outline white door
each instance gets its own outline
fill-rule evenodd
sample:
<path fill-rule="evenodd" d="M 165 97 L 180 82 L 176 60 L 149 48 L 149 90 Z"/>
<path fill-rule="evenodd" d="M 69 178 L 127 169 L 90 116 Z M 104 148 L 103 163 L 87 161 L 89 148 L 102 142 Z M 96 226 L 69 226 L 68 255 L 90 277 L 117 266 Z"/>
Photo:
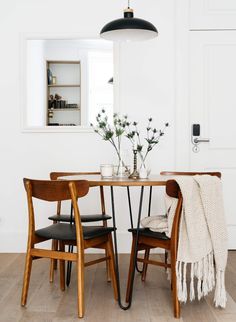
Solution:
<path fill-rule="evenodd" d="M 229 236 L 229 249 L 236 249 L 236 30 L 213 31 L 193 31 L 189 32 L 189 98 L 190 114 L 189 116 L 190 124 L 200 124 L 201 137 L 210 139 L 210 143 L 199 143 L 199 152 L 195 153 L 192 149 L 193 145 L 190 143 L 190 167 L 192 170 L 221 171 L 223 176 L 224 197 Z"/>
<path fill-rule="evenodd" d="M 199 29 L 206 30 L 213 29 L 217 30 L 236 29 L 236 0 L 188 0 L 189 9 L 190 13 L 189 21 L 190 25 L 189 26 L 191 30 L 195 30 Z"/>

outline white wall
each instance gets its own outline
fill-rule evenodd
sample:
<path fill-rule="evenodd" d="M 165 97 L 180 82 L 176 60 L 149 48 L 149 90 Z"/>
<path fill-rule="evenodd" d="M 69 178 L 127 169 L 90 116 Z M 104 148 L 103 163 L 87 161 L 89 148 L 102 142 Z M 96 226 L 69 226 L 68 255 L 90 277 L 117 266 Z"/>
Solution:
<path fill-rule="evenodd" d="M 46 88 L 45 84 L 46 74 L 46 62 L 44 58 L 45 44 L 45 40 L 34 40 L 29 44 L 27 41 L 27 53 L 26 57 L 27 61 L 27 88 L 28 88 L 27 95 L 26 105 L 27 123 L 32 126 L 39 126 L 45 124 L 46 118 Z"/>
<path fill-rule="evenodd" d="M 98 170 L 100 164 L 114 160 L 114 151 L 108 143 L 104 142 L 94 133 L 22 133 L 20 119 L 21 113 L 19 101 L 20 93 L 20 70 L 21 66 L 19 45 L 20 33 L 24 32 L 37 33 L 76 33 L 84 37 L 93 38 L 97 36 L 104 23 L 121 16 L 125 1 L 119 1 L 101 0 L 97 1 L 67 0 L 44 0 L 40 1 L 24 0 L 9 0 L 1 3 L 0 24 L 1 52 L 0 67 L 1 116 L 0 137 L 1 168 L 2 172 L 1 178 L 0 209 L 0 251 L 7 252 L 12 252 L 24 251 L 26 246 L 27 226 L 27 213 L 25 193 L 22 182 L 22 177 L 47 178 L 50 171 L 55 170 Z M 120 79 L 119 100 L 118 104 L 122 112 L 126 113 L 132 118 L 143 121 L 151 115 L 159 126 L 168 120 L 171 126 L 160 144 L 150 155 L 150 162 L 152 173 L 157 173 L 161 170 L 174 168 L 175 162 L 174 148 L 175 144 L 174 81 L 175 77 L 174 54 L 175 50 L 174 31 L 174 0 L 135 0 L 133 4 L 136 16 L 142 17 L 153 22 L 159 30 L 159 37 L 153 41 L 142 43 L 121 45 L 119 80 Z M 129 251 L 130 247 L 128 230 L 128 209 L 123 201 L 126 196 L 124 188 L 117 188 L 116 198 L 117 212 L 117 223 L 119 230 L 121 251 Z M 160 201 L 154 196 L 153 205 L 154 210 L 160 209 Z M 82 207 L 90 210 L 94 207 L 92 203 L 84 200 Z M 38 221 L 41 225 L 47 222 L 46 217 L 48 209 Z M 108 209 L 111 202 L 108 198 Z"/>

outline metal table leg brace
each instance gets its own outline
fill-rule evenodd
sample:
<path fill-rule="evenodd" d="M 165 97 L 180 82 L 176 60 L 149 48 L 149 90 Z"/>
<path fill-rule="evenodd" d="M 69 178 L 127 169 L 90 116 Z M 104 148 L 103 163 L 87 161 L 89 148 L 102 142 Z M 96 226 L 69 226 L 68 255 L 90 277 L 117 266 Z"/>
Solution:
<path fill-rule="evenodd" d="M 131 228 L 133 228 L 133 217 L 131 201 L 130 194 L 130 190 L 128 186 L 127 187 L 127 191 L 129 208 L 130 218 Z M 71 275 L 72 262 L 68 261 L 67 265 L 67 269 L 66 284 L 68 287 L 70 285 Z M 152 195 L 152 186 L 150 186 L 149 197 L 148 212 L 148 216 L 150 216 L 151 207 Z M 141 197 L 143 200 L 143 194 L 144 186 L 142 186 L 141 189 L 140 200 L 141 207 L 142 209 L 142 204 Z M 136 270 L 140 273 L 143 273 L 143 270 L 140 270 L 137 265 L 137 261 L 135 259 L 135 266 Z M 72 220 L 73 216 L 73 208 L 71 204 L 71 208 L 70 215 L 71 217 L 70 224 L 73 224 Z M 68 251 L 72 253 L 73 253 L 73 246 L 69 245 Z M 140 226 L 141 210 L 140 208 L 140 215 L 138 221 L 138 230 Z M 112 209 L 113 215 L 113 219 L 115 213 L 115 209 Z M 113 202 L 114 204 L 114 197 L 113 190 L 112 188 Z M 115 228 L 114 222 L 114 218 L 113 220 L 113 224 Z M 133 281 L 132 283 L 132 289 L 133 287 Z M 119 276 L 119 271 L 118 273 L 118 278 Z M 132 294 L 131 296 L 131 301 L 132 299 Z M 138 233 L 137 231 L 137 235 L 138 237 Z M 149 252 L 148 250 L 148 254 L 149 256 Z M 119 294 L 118 297 L 120 298 Z M 114 247 L 117 248 L 117 246 Z M 117 292 L 120 293 L 120 291 Z M 115 234 L 116 236 L 116 231 Z"/>
<path fill-rule="evenodd" d="M 129 209 L 130 217 L 131 227 L 133 230 L 133 221 L 132 208 L 131 204 L 130 191 L 128 185 L 127 187 L 127 191 L 128 199 Z M 149 195 L 148 212 L 148 216 L 150 216 L 151 209 L 152 195 L 152 186 L 150 186 Z M 142 274 L 144 269 L 145 269 L 147 265 L 143 264 L 143 266 L 142 270 L 138 268 L 138 264 L 136 260 L 135 265 L 136 271 L 141 274 Z M 149 249 L 145 251 L 148 255 L 149 256 L 150 251 Z M 142 190 L 142 187 L 141 188 Z"/>
<path fill-rule="evenodd" d="M 136 262 L 138 246 L 138 239 L 139 235 L 140 221 L 142 209 L 143 197 L 144 186 L 141 186 L 141 192 L 140 196 L 139 207 L 137 225 L 136 241 L 135 246 L 135 257 L 133 269 L 131 279 L 131 293 L 129 301 L 127 305 L 126 306 L 122 304 L 121 297 L 120 283 L 119 268 L 118 254 L 117 241 L 116 229 L 114 230 L 114 238 L 115 258 L 115 264 L 116 274 L 118 293 L 118 302 L 120 307 L 124 310 L 126 310 L 130 308 L 132 303 L 133 283 L 134 281 Z M 114 193 L 113 188 L 112 186 L 110 187 L 111 191 L 111 200 L 112 210 L 113 226 L 116 228 L 116 221 L 115 214 Z"/>

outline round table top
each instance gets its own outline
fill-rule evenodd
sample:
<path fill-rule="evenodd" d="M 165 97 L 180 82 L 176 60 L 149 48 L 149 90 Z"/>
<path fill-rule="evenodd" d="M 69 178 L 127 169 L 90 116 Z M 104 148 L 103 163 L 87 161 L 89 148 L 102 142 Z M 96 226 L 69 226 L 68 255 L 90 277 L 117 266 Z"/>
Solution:
<path fill-rule="evenodd" d="M 165 186 L 167 181 L 171 178 L 170 177 L 165 175 L 153 175 L 146 179 L 130 179 L 126 177 L 122 177 L 122 178 L 117 177 L 105 178 L 100 175 L 88 175 L 80 174 L 82 175 L 63 176 L 59 178 L 62 180 L 86 180 L 88 181 L 90 186 Z"/>

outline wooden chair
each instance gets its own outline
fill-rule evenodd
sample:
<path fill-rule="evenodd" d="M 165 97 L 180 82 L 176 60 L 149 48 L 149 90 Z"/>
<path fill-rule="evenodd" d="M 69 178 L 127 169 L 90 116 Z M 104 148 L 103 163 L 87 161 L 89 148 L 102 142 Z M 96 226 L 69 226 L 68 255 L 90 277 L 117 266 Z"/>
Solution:
<path fill-rule="evenodd" d="M 220 178 L 221 178 L 221 173 L 219 172 L 189 172 L 171 171 L 163 171 L 159 174 L 166 176 L 172 176 L 170 177 L 177 176 L 188 176 L 199 175 L 203 175 L 205 174 L 217 176 Z M 143 264 L 142 277 L 142 281 L 145 281 L 146 279 L 147 270 L 148 264 L 146 263 Z M 145 249 L 145 253 L 144 258 L 147 259 L 149 258 L 150 252 L 150 248 Z M 166 250 L 165 252 L 165 263 L 167 263 L 168 256 L 168 252 Z"/>
<path fill-rule="evenodd" d="M 72 181 L 48 181 L 24 179 L 24 183 L 27 194 L 29 220 L 28 239 L 26 259 L 21 302 L 22 307 L 26 305 L 28 291 L 32 264 L 33 260 L 39 258 L 59 259 L 60 273 L 60 284 L 61 290 L 65 291 L 65 261 L 74 261 L 77 265 L 78 308 L 78 317 L 84 317 L 84 267 L 99 263 L 103 261 L 109 260 L 109 265 L 112 282 L 114 290 L 114 296 L 117 301 L 117 288 L 114 263 L 114 256 L 111 232 L 113 231 L 113 227 L 91 226 L 82 227 L 81 223 L 78 203 L 78 199 L 87 195 L 89 188 L 88 182 L 84 180 Z M 36 230 L 35 225 L 35 215 L 34 211 L 33 198 L 51 202 L 56 201 L 71 200 L 73 205 L 74 212 L 75 224 L 73 225 L 66 223 L 57 223 L 41 229 Z M 84 262 L 84 249 L 91 248 L 107 249 L 109 256 L 88 262 Z M 45 249 L 35 248 L 37 244 L 50 239 L 59 241 L 60 250 Z M 77 253 L 71 253 L 65 252 L 65 245 L 74 245 L 77 249 Z"/>
<path fill-rule="evenodd" d="M 111 219 L 111 216 L 107 215 L 105 209 L 104 190 L 102 186 L 98 188 L 100 188 L 100 197 L 101 213 L 95 214 L 81 215 L 80 217 L 82 223 L 95 222 L 102 222 L 103 226 L 107 228 L 107 220 Z M 49 219 L 53 221 L 53 223 L 62 222 L 74 222 L 73 209 L 71 206 L 71 214 L 61 214 L 61 201 L 57 201 L 57 210 L 55 215 L 49 216 Z M 100 175 L 100 172 L 50 172 L 50 180 L 59 180 L 57 179 L 64 176 L 83 175 Z M 50 264 L 50 282 L 53 282 L 54 278 L 54 272 L 57 268 L 57 260 L 53 259 Z M 107 281 L 109 282 L 111 281 L 109 271 L 108 265 L 108 261 L 106 262 L 107 276 Z M 58 243 L 55 239 L 52 242 L 52 249 L 58 249 Z M 70 275 L 70 270 L 67 274 Z M 107 257 L 107 252 L 105 249 L 106 255 Z M 69 267 L 71 271 L 71 264 Z M 67 278 L 70 280 L 70 277 Z M 66 282 L 69 284 L 69 281 Z"/>
<path fill-rule="evenodd" d="M 169 239 L 164 233 L 153 232 L 145 228 L 141 228 L 139 233 L 138 246 L 138 250 L 145 250 L 144 258 L 137 257 L 137 262 L 141 262 L 144 263 L 142 278 L 143 282 L 146 279 L 147 265 L 151 264 L 171 269 L 171 278 L 172 292 L 174 312 L 174 317 L 179 319 L 180 315 L 180 304 L 178 300 L 177 293 L 176 274 L 175 269 L 177 254 L 178 239 L 179 225 L 181 214 L 183 200 L 179 186 L 175 180 L 168 180 L 166 186 L 166 193 L 171 197 L 179 199 L 177 205 L 172 227 L 171 236 Z M 126 295 L 126 301 L 128 302 L 130 298 L 131 292 L 131 278 L 134 259 L 135 253 L 134 254 L 136 239 L 136 229 L 131 229 L 128 231 L 132 232 L 133 239 L 132 244 L 129 273 Z M 150 249 L 154 248 L 161 248 L 169 252 L 170 256 L 170 263 L 151 260 L 149 258 Z M 161 175 L 175 176 L 178 175 L 193 175 L 200 174 L 198 175 L 206 174 L 218 176 L 220 179 L 221 175 L 219 172 L 202 173 L 204 172 L 161 172 Z"/>

